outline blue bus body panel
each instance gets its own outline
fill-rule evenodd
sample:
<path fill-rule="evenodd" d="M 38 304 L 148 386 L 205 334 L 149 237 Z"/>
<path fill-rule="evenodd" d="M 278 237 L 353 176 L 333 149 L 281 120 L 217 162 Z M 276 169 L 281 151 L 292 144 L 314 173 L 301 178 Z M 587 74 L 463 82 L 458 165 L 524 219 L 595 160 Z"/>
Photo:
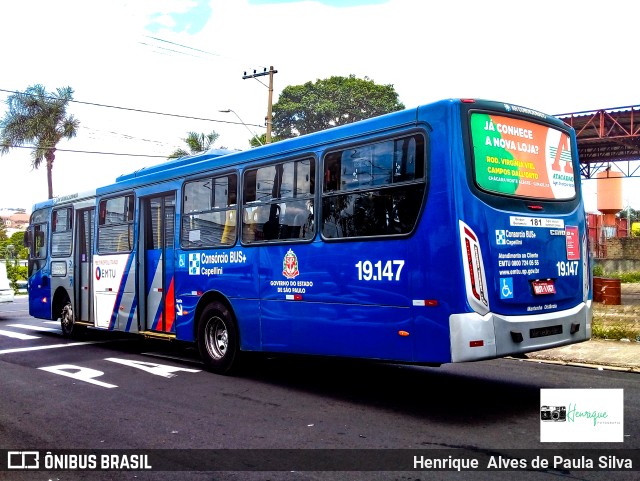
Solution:
<path fill-rule="evenodd" d="M 238 321 L 241 337 L 242 347 L 248 350 L 260 350 L 259 331 L 260 315 L 258 293 L 259 249 L 248 249 L 238 245 L 231 248 L 219 249 L 185 250 L 176 249 L 175 287 L 176 317 L 176 333 L 178 340 L 195 341 L 196 308 L 208 299 L 207 293 L 220 294 L 229 300 Z"/>
<path fill-rule="evenodd" d="M 493 312 L 506 315 L 518 315 L 569 309 L 581 302 L 583 289 L 582 282 L 583 275 L 590 275 L 583 268 L 581 257 L 576 257 L 572 250 L 578 253 L 581 248 L 581 239 L 586 234 L 583 229 L 578 230 L 578 226 L 584 225 L 584 213 L 573 212 L 567 216 L 524 216 L 519 213 L 489 216 L 485 221 L 486 230 L 477 233 L 486 240 L 487 260 L 493 264 L 488 267 L 496 274 L 490 279 L 489 300 Z M 514 218 L 518 224 L 521 219 L 534 223 L 540 218 L 554 223 L 563 222 L 556 228 L 524 227 L 511 225 Z M 542 294 L 534 294 L 533 281 L 548 281 L 552 282 L 556 293 Z M 577 233 L 574 247 L 567 247 L 567 229 L 575 229 Z"/>
<path fill-rule="evenodd" d="M 406 252 L 389 252 L 384 242 L 368 242 L 366 248 L 360 243 L 345 244 L 333 250 L 334 255 L 324 255 L 320 244 L 287 245 L 267 247 L 260 250 L 260 288 L 263 349 L 267 351 L 284 351 L 308 354 L 347 355 L 386 359 L 412 360 L 413 356 L 411 340 L 398 334 L 400 330 L 411 331 L 409 288 L 406 280 L 400 275 L 400 281 L 392 280 L 380 275 L 383 266 L 397 267 L 392 275 L 395 280 L 399 265 L 393 266 L 393 260 L 405 262 Z M 356 263 L 367 260 L 374 265 L 380 263 L 380 270 L 368 281 L 358 280 Z M 289 268 L 286 259 L 292 259 Z"/>
<path fill-rule="evenodd" d="M 29 314 L 34 317 L 44 319 L 51 319 L 51 288 L 50 277 L 48 271 L 48 267 L 35 271 L 28 281 L 28 290 Z"/>

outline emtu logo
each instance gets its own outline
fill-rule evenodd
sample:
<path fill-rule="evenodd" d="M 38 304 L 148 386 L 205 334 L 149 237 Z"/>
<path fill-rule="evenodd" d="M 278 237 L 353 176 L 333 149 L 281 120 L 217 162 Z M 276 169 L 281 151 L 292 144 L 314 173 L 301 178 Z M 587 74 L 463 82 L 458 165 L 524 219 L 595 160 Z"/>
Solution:
<path fill-rule="evenodd" d="M 102 276 L 101 270 L 99 266 L 97 268 L 96 266 L 95 277 L 96 275 L 96 280 L 100 280 Z"/>

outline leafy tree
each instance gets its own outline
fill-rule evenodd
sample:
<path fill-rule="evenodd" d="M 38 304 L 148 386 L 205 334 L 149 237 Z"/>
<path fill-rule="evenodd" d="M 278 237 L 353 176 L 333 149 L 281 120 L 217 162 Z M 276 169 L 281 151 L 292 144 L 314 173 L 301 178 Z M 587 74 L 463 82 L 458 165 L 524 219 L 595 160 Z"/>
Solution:
<path fill-rule="evenodd" d="M 22 280 L 26 280 L 28 274 L 26 265 L 21 265 L 18 260 L 26 260 L 28 257 L 28 248 L 23 246 L 25 232 L 19 231 L 13 234 L 8 238 L 0 239 L 0 258 L 5 259 L 7 275 L 13 289 L 17 292 L 18 288 L 16 281 Z"/>
<path fill-rule="evenodd" d="M 168 158 L 168 160 L 179 158 L 184 156 L 197 154 L 210 149 L 218 138 L 219 134 L 214 131 L 208 134 L 193 132 L 188 132 L 187 137 L 182 139 L 187 145 L 190 151 L 180 148 L 173 152 Z"/>
<path fill-rule="evenodd" d="M 24 245 L 24 237 L 25 233 L 22 231 L 17 231 L 7 238 L 6 235 L 0 237 L 0 258 L 5 259 L 9 258 L 26 260 L 28 256 L 28 249 Z"/>
<path fill-rule="evenodd" d="M 631 229 L 631 235 L 635 237 L 639 236 L 640 234 L 636 228 L 635 232 L 632 228 L 634 223 L 640 222 L 640 210 L 638 210 L 628 207 L 619 212 L 618 216 L 623 219 L 629 219 L 628 228 Z"/>
<path fill-rule="evenodd" d="M 359 79 L 352 75 L 348 77 L 334 76 L 314 83 L 308 82 L 303 85 L 289 86 L 282 91 L 277 102 L 273 106 L 273 131 L 279 138 L 289 138 L 373 117 L 394 111 L 404 109 L 404 105 L 399 102 L 397 93 L 392 85 L 377 85 L 370 78 Z"/>
<path fill-rule="evenodd" d="M 18 92 L 9 96 L 6 101 L 8 110 L 0 123 L 0 155 L 6 154 L 13 148 L 31 144 L 32 167 L 37 170 L 44 159 L 46 161 L 49 198 L 53 198 L 52 170 L 57 145 L 62 138 L 70 139 L 76 136 L 79 126 L 79 122 L 73 115 L 67 114 L 67 107 L 73 96 L 72 87 L 58 88 L 55 93 L 48 93 L 42 85 L 37 84 L 28 88 L 23 92 Z"/>
<path fill-rule="evenodd" d="M 640 211 L 637 210 L 629 207 L 624 209 L 619 213 L 619 217 L 622 218 L 629 218 L 631 222 L 636 222 L 640 221 Z"/>
<path fill-rule="evenodd" d="M 27 280 L 28 272 L 28 267 L 25 265 L 19 265 L 17 260 L 13 259 L 15 260 L 6 263 L 6 267 L 7 277 L 10 282 L 11 286 L 17 294 L 18 289 L 17 281 L 23 280 Z"/>
<path fill-rule="evenodd" d="M 251 147 L 258 147 L 266 144 L 266 133 L 264 133 L 258 136 L 256 135 L 252 137 L 249 141 Z M 283 139 L 273 135 L 271 137 L 271 142 L 273 143 Z"/>

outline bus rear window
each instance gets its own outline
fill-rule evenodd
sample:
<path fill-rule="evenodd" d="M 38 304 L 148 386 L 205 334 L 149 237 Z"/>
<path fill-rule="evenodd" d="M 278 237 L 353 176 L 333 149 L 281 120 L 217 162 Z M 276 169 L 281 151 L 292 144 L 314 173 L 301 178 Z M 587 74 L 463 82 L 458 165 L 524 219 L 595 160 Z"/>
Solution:
<path fill-rule="evenodd" d="M 525 120 L 498 115 L 476 112 L 471 114 L 471 134 L 473 151 L 475 184 L 480 188 L 491 193 L 547 200 L 563 200 L 574 199 L 576 192 L 570 138 L 566 133 L 554 128 Z"/>

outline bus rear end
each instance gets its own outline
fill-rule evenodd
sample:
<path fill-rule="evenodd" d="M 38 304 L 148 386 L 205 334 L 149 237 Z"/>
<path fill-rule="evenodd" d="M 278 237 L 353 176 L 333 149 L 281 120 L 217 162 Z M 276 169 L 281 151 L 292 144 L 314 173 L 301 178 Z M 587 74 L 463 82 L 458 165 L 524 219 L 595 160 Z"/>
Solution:
<path fill-rule="evenodd" d="M 553 117 L 525 108 L 496 102 L 464 101 L 460 103 L 460 116 L 465 158 L 464 168 L 457 170 L 455 191 L 458 219 L 460 254 L 465 280 L 465 293 L 469 311 L 450 315 L 451 352 L 453 362 L 475 360 L 524 353 L 588 340 L 591 335 L 591 311 L 590 274 L 585 214 L 581 193 L 575 134 L 569 127 Z"/>

